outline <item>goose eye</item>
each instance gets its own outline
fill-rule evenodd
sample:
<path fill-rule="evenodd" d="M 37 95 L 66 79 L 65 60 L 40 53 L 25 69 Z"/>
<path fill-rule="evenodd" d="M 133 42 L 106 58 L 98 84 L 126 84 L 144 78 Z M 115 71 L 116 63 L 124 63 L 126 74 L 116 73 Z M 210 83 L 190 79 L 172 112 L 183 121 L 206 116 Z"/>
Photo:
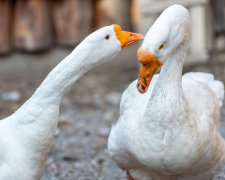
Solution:
<path fill-rule="evenodd" d="M 159 50 L 160 50 L 164 47 L 164 43 L 159 46 Z"/>
<path fill-rule="evenodd" d="M 106 35 L 105 38 L 107 40 L 109 40 L 110 36 L 111 35 Z"/>

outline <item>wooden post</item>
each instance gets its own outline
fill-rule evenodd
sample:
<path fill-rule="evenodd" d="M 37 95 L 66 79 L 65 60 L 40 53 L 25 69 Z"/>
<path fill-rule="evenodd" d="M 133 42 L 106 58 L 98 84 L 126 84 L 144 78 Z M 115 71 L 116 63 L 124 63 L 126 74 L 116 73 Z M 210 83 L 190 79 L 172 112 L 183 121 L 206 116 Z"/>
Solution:
<path fill-rule="evenodd" d="M 131 20 L 132 30 L 136 32 L 139 32 L 140 31 L 139 27 L 141 16 L 139 3 L 137 2 L 140 0 L 131 0 Z"/>
<path fill-rule="evenodd" d="M 11 4 L 11 0 L 0 0 L 0 53 L 1 55 L 5 55 L 9 53 L 11 49 L 11 8 L 12 10 Z"/>
<path fill-rule="evenodd" d="M 117 24 L 121 25 L 123 29 L 127 30 L 131 30 L 131 0 L 97 0 L 96 5 L 96 24 L 97 28 L 101 27 L 106 25 Z"/>
<path fill-rule="evenodd" d="M 45 0 L 18 0 L 15 2 L 14 25 L 14 46 L 19 49 L 27 51 L 37 51 L 44 50 L 50 46 L 51 42 L 51 33 L 52 35 L 51 29 L 50 6 L 49 1 Z"/>
<path fill-rule="evenodd" d="M 73 46 L 81 41 L 89 34 L 93 31 L 93 21 L 94 17 L 93 16 L 94 12 L 93 5 L 93 0 L 55 0 L 57 1 L 53 1 L 53 20 L 55 36 L 56 42 L 60 44 L 71 46 Z"/>
<path fill-rule="evenodd" d="M 223 0 L 210 0 L 210 4 L 213 12 L 213 19 L 215 35 L 218 36 L 222 34 L 225 35 L 225 1 Z"/>

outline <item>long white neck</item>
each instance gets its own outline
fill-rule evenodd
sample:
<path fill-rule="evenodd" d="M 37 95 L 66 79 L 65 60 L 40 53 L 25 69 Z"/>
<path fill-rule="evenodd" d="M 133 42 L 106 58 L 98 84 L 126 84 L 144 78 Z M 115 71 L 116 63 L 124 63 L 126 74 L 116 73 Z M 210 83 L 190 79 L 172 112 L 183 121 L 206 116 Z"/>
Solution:
<path fill-rule="evenodd" d="M 71 54 L 70 54 L 57 65 L 49 74 L 32 96 L 16 113 L 22 115 L 24 114 L 31 115 L 31 117 L 37 117 L 44 111 L 46 111 L 46 108 L 50 106 L 56 106 L 56 110 L 59 106 L 60 100 L 64 93 L 65 89 L 77 80 L 86 72 L 95 66 L 100 63 L 99 57 L 95 57 L 91 55 L 91 51 L 89 47 L 90 45 L 85 42 L 83 42 L 75 48 Z"/>
<path fill-rule="evenodd" d="M 89 63 L 88 64 L 86 59 L 90 58 L 90 55 L 88 58 L 88 48 L 81 45 L 80 45 L 60 63 L 52 70 L 36 91 L 33 96 L 37 96 L 42 99 L 47 99 L 48 101 L 55 100 L 61 98 L 64 93 L 65 89 L 81 77 L 82 75 L 95 66 L 95 63 L 93 64 Z M 94 59 L 93 62 L 95 62 L 96 61 Z"/>
<path fill-rule="evenodd" d="M 189 42 L 189 40 L 184 40 L 181 44 L 173 53 L 162 67 L 161 71 L 150 98 L 148 104 L 146 108 L 146 116 L 144 117 L 151 117 L 151 114 L 157 112 L 163 112 L 165 116 L 166 117 L 161 119 L 169 119 L 168 116 L 174 117 L 173 113 L 183 107 L 184 97 L 183 99 L 182 80 L 182 71 L 184 60 L 186 56 L 188 48 Z M 168 112 L 163 111 L 168 109 Z"/>

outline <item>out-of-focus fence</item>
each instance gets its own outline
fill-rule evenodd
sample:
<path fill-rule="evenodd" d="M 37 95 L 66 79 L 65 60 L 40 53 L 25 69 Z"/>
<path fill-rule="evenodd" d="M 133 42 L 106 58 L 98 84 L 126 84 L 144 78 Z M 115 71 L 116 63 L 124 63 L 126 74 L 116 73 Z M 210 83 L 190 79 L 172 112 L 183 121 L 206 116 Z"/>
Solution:
<path fill-rule="evenodd" d="M 0 0 L 0 55 L 9 54 L 15 49 L 31 52 L 36 52 L 51 48 L 55 44 L 73 47 L 88 35 L 96 29 L 106 25 L 115 24 L 121 25 L 123 29 L 136 31 L 145 34 L 158 16 L 165 8 L 175 3 L 182 4 L 188 8 L 192 17 L 193 26 L 192 33 L 192 40 L 189 53 L 189 59 L 195 62 L 204 62 L 209 58 L 208 54 L 212 52 L 225 51 L 225 0 Z"/>
<path fill-rule="evenodd" d="M 96 29 L 106 25 L 117 23 L 121 25 L 123 29 L 131 30 L 131 0 L 56 0 L 0 0 L 0 54 L 9 54 L 13 49 L 17 49 L 30 52 L 41 51 L 50 48 L 55 43 L 68 46 L 73 46 L 81 41 L 85 37 Z"/>

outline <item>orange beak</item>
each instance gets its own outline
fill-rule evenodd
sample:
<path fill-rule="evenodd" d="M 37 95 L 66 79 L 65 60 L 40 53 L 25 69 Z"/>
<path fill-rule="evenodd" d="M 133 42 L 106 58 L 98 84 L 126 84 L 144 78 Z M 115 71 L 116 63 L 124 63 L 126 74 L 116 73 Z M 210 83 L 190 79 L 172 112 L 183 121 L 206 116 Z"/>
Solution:
<path fill-rule="evenodd" d="M 138 52 L 138 61 L 142 63 L 141 66 L 139 75 L 137 84 L 137 88 L 139 92 L 143 94 L 144 93 L 147 91 L 149 86 L 152 79 L 152 78 L 157 70 L 162 64 L 161 61 L 152 54 L 148 52 L 141 49 L 139 49 Z"/>
<path fill-rule="evenodd" d="M 135 43 L 139 41 L 144 39 L 144 36 L 140 34 L 124 31 L 122 31 L 121 27 L 118 25 L 114 25 L 114 30 L 118 39 L 121 43 L 121 47 L 122 49 Z"/>

